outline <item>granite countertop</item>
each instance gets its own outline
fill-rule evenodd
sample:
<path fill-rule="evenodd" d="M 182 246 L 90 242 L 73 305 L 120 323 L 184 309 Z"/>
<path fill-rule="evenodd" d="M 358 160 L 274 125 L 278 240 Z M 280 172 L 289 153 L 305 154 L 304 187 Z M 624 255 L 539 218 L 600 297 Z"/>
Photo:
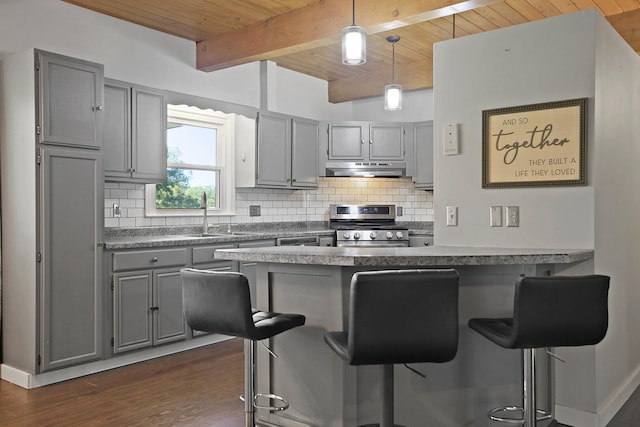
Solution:
<path fill-rule="evenodd" d="M 286 237 L 321 236 L 333 236 L 335 232 L 326 222 L 314 222 L 308 223 L 292 222 L 284 223 L 235 224 L 231 226 L 210 226 L 208 234 L 203 236 L 201 226 L 176 226 L 154 227 L 114 228 L 105 230 L 104 246 L 105 250 L 156 248 L 210 244 L 237 243 L 241 242 Z M 433 223 L 404 223 L 410 230 L 410 235 L 433 235 Z"/>
<path fill-rule="evenodd" d="M 155 248 L 181 246 L 188 246 L 204 244 L 215 244 L 234 243 L 267 239 L 275 239 L 281 237 L 294 237 L 311 235 L 326 236 L 332 236 L 335 230 L 319 229 L 317 230 L 293 230 L 287 231 L 279 230 L 248 232 L 217 233 L 213 232 L 204 236 L 200 233 L 177 234 L 155 235 L 140 235 L 109 237 L 105 241 L 105 249 L 109 250 L 118 249 Z"/>
<path fill-rule="evenodd" d="M 282 246 L 278 247 L 235 249 L 222 249 L 215 252 L 215 259 L 250 261 L 270 263 L 345 266 L 411 266 L 416 267 L 429 266 L 530 264 L 557 264 L 577 262 L 593 258 L 594 251 L 587 249 L 522 249 L 500 248 L 477 248 L 446 246 L 387 248 L 320 247 L 305 246 L 301 247 L 291 247 Z"/>

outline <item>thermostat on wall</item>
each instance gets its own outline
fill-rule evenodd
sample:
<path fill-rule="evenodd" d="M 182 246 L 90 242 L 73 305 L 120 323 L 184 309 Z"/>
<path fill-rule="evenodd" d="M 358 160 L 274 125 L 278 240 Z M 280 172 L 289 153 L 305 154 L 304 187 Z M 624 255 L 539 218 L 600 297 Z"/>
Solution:
<path fill-rule="evenodd" d="M 459 154 L 458 123 L 450 123 L 445 125 L 444 130 L 444 155 L 455 155 Z"/>

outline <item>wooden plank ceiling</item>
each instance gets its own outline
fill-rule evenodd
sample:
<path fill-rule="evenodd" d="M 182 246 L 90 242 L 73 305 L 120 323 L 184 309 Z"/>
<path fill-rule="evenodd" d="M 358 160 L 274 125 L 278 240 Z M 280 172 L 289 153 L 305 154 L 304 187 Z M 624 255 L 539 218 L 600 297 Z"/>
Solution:
<path fill-rule="evenodd" d="M 396 45 L 396 81 L 407 91 L 432 87 L 433 43 L 596 7 L 636 52 L 640 53 L 640 0 L 356 0 L 355 5 L 355 23 L 367 29 L 367 63 L 360 66 L 348 66 L 341 63 L 340 29 L 352 23 L 352 1 L 345 0 L 62 0 L 78 6 L 193 41 L 197 57 L 197 69 L 211 71 L 258 60 L 272 60 L 282 67 L 329 81 L 329 101 L 334 103 L 381 95 L 384 87 L 391 79 L 391 47 L 385 38 L 396 34 L 402 38 Z"/>

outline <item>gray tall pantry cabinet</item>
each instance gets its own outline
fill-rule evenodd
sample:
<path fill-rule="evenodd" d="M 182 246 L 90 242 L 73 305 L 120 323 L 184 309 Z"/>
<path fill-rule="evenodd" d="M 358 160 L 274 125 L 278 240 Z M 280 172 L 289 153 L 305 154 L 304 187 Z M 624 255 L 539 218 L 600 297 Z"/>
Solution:
<path fill-rule="evenodd" d="M 103 65 L 31 49 L 3 60 L 1 76 L 3 89 L 0 104 L 3 114 L 1 163 L 3 250 L 3 364 L 27 374 L 36 374 L 98 359 L 102 357 L 102 289 L 101 285 L 103 204 L 102 134 L 103 98 Z"/>

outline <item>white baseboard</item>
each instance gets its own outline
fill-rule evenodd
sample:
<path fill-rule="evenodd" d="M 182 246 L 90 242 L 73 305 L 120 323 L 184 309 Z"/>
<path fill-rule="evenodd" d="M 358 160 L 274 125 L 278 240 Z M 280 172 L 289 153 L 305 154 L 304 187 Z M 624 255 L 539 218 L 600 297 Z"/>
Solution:
<path fill-rule="evenodd" d="M 571 426 L 588 427 L 598 427 L 598 415 L 593 413 L 559 405 L 555 405 L 555 418 L 559 423 Z"/>
<path fill-rule="evenodd" d="M 84 376 L 168 355 L 205 346 L 230 339 L 230 337 L 221 335 L 209 335 L 189 340 L 128 354 L 124 354 L 107 359 L 39 374 L 34 374 L 20 370 L 5 364 L 0 365 L 0 378 L 24 388 L 29 389 L 35 388 Z"/>
<path fill-rule="evenodd" d="M 555 405 L 555 417 L 558 422 L 564 424 L 571 426 L 588 427 L 605 427 L 614 417 L 633 393 L 640 385 L 640 366 L 638 366 L 617 389 L 613 391 L 609 397 L 598 409 L 598 414 L 594 413 L 575 409 L 559 405 Z"/>

